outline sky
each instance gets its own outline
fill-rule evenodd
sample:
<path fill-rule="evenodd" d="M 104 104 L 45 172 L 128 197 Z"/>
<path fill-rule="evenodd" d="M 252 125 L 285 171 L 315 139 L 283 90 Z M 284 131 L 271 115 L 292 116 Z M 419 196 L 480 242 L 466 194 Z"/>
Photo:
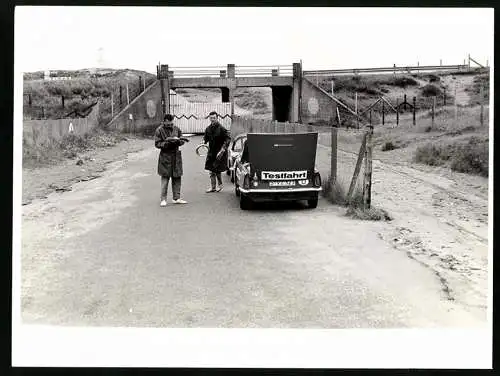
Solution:
<path fill-rule="evenodd" d="M 137 69 L 155 73 L 158 62 L 171 66 L 225 66 L 229 63 L 240 65 L 289 65 L 302 60 L 304 70 L 354 68 L 417 65 L 462 64 L 468 54 L 481 63 L 492 65 L 494 28 L 493 9 L 469 8 L 243 8 L 132 7 L 15 7 L 15 65 L 17 71 L 26 72 L 42 70 L 68 70 L 96 67 Z M 103 52 L 99 60 L 99 48 Z"/>

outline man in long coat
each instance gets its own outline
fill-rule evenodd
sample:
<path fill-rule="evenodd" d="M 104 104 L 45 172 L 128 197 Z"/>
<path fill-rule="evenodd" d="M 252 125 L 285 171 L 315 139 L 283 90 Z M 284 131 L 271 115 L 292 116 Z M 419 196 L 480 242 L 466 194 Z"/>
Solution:
<path fill-rule="evenodd" d="M 182 133 L 180 129 L 173 124 L 173 117 L 170 113 L 164 116 L 164 122 L 155 130 L 155 147 L 160 149 L 158 164 L 158 173 L 161 177 L 161 201 L 160 206 L 167 206 L 167 200 L 168 185 L 170 178 L 172 181 L 173 203 L 178 204 L 186 204 L 187 202 L 181 198 L 180 194 L 181 190 L 181 177 L 183 174 L 182 156 L 179 147 L 183 145 L 185 141 L 181 139 Z"/>
<path fill-rule="evenodd" d="M 210 112 L 209 117 L 211 124 L 205 129 L 204 138 L 204 143 L 209 145 L 204 169 L 210 171 L 210 175 L 211 187 L 205 192 L 209 193 L 214 192 L 220 192 L 223 188 L 222 178 L 221 173 L 227 170 L 227 162 L 228 154 L 227 150 L 231 139 L 228 131 L 218 122 L 218 116 L 216 112 Z"/>

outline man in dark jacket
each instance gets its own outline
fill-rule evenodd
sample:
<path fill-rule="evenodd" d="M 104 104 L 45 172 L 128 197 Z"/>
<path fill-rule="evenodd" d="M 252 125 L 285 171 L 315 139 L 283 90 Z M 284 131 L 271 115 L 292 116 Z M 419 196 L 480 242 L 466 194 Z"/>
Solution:
<path fill-rule="evenodd" d="M 211 124 L 205 129 L 204 138 L 204 143 L 209 145 L 204 169 L 210 171 L 211 187 L 205 192 L 220 192 L 223 188 L 222 178 L 221 173 L 227 170 L 227 150 L 231 139 L 229 133 L 218 121 L 218 116 L 216 112 L 210 112 L 209 117 Z"/>
<path fill-rule="evenodd" d="M 178 204 L 186 204 L 187 202 L 180 197 L 181 185 L 181 177 L 183 173 L 182 156 L 179 147 L 183 145 L 185 141 L 181 139 L 182 133 L 180 129 L 173 124 L 173 117 L 170 113 L 164 116 L 164 122 L 155 130 L 155 147 L 160 149 L 158 164 L 158 173 L 161 177 L 161 201 L 160 206 L 167 206 L 167 195 L 169 179 L 172 178 L 173 203 Z"/>

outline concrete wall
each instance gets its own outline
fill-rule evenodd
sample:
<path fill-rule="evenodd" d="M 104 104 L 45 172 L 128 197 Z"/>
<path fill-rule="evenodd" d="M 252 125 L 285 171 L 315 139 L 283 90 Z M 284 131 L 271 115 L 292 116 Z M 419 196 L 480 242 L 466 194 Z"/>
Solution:
<path fill-rule="evenodd" d="M 325 121 L 326 122 L 330 122 L 335 118 L 336 110 L 336 103 L 330 96 L 307 79 L 305 77 L 302 81 L 302 99 L 300 108 L 301 114 L 301 119 L 303 124 L 307 124 Z"/>
<path fill-rule="evenodd" d="M 159 125 L 162 119 L 161 98 L 161 92 L 160 81 L 157 81 L 151 85 L 141 94 L 136 98 L 108 123 L 107 128 L 127 132 L 155 125 Z"/>
<path fill-rule="evenodd" d="M 82 136 L 89 132 L 93 129 L 98 126 L 99 104 L 98 102 L 86 118 L 44 119 L 46 120 L 23 120 L 23 143 L 30 145 L 46 145 L 60 141 L 62 138 L 70 133 L 72 126 L 74 135 Z"/>

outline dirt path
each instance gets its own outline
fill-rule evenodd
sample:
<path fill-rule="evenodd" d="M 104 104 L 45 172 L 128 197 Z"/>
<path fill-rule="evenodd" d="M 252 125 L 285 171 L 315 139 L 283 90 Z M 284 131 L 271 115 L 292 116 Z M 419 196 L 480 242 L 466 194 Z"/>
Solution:
<path fill-rule="evenodd" d="M 380 236 L 394 247 L 431 269 L 441 281 L 444 294 L 448 300 L 453 300 L 479 315 L 485 317 L 488 279 L 488 198 L 486 192 L 473 188 L 472 180 L 486 180 L 478 177 L 461 180 L 463 174 L 449 173 L 443 176 L 430 169 L 417 169 L 409 164 L 394 164 L 387 161 L 378 160 L 375 153 L 373 165 L 373 185 L 372 189 L 374 205 L 386 209 L 394 218 L 391 230 L 381 232 Z M 345 176 L 352 175 L 357 155 L 350 151 L 339 150 L 338 158 L 342 166 L 339 173 Z M 329 154 L 329 149 L 320 144 L 323 154 Z M 324 155 L 325 168 L 328 167 L 329 157 Z"/>
<path fill-rule="evenodd" d="M 99 148 L 85 152 L 74 159 L 66 159 L 57 164 L 40 168 L 28 169 L 23 169 L 23 179 L 22 183 L 23 197 L 23 205 L 30 204 L 33 200 L 47 197 L 47 195 L 53 192 L 63 192 L 71 190 L 74 183 L 92 180 L 101 176 L 108 164 L 117 160 L 124 159 L 129 153 L 141 150 L 145 148 L 152 147 L 152 140 L 148 139 L 136 138 L 129 135 L 125 140 L 115 145 L 105 148 Z M 78 160 L 81 160 L 81 164 L 77 164 Z"/>

